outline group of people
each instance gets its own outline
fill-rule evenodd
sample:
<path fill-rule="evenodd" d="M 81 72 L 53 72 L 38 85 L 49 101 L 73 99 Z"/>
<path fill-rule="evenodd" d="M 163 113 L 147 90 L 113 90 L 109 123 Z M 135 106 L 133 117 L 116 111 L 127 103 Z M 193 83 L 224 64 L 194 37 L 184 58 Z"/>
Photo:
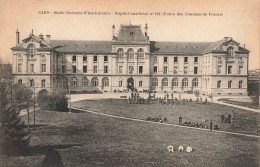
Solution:
<path fill-rule="evenodd" d="M 191 148 L 190 143 L 186 148 L 186 152 L 188 152 L 189 153 L 193 151 L 192 146 Z M 173 146 L 171 145 L 170 145 L 167 147 L 169 153 L 170 152 L 174 152 L 175 150 Z M 178 150 L 178 151 L 182 153 L 183 151 L 184 153 L 184 146 L 183 145 L 179 145 Z"/>
<path fill-rule="evenodd" d="M 231 113 L 232 114 L 229 113 L 228 115 L 226 112 L 225 116 L 223 113 L 221 116 L 221 122 L 224 123 L 231 123 L 231 127 L 234 127 L 235 115 L 234 109 Z"/>

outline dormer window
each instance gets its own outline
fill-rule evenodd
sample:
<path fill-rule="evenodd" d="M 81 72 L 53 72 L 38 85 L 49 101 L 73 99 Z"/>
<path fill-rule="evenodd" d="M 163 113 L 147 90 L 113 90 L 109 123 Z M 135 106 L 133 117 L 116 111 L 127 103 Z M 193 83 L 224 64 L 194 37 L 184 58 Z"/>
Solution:
<path fill-rule="evenodd" d="M 30 58 L 33 58 L 36 52 L 35 45 L 33 44 L 29 44 L 27 48 L 28 54 Z"/>
<path fill-rule="evenodd" d="M 234 48 L 231 46 L 227 48 L 228 55 L 230 56 L 234 56 Z"/>

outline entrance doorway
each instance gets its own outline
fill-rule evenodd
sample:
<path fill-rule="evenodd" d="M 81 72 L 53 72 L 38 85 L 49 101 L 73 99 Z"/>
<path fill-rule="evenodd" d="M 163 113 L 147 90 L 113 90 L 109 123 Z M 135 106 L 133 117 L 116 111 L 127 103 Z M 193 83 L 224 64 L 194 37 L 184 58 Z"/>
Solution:
<path fill-rule="evenodd" d="M 127 81 L 127 88 L 131 90 L 132 91 L 134 91 L 134 79 L 132 78 L 128 78 Z"/>

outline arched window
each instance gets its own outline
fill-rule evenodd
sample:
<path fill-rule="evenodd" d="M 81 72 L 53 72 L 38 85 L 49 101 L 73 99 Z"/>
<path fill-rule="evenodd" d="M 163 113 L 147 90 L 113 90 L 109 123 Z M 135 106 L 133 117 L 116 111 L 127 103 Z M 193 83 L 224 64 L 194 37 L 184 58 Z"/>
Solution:
<path fill-rule="evenodd" d="M 124 52 L 122 48 L 119 48 L 117 52 L 118 52 L 118 61 L 123 61 L 124 59 Z"/>
<path fill-rule="evenodd" d="M 29 44 L 27 48 L 28 53 L 29 57 L 32 57 L 30 58 L 34 57 L 34 56 L 36 52 L 35 45 L 33 44 Z"/>
<path fill-rule="evenodd" d="M 127 53 L 127 57 L 128 61 L 134 61 L 134 52 L 132 48 L 128 49 Z"/>
<path fill-rule="evenodd" d="M 138 61 L 144 61 L 144 53 L 143 49 L 139 48 L 141 49 L 138 49 L 137 54 Z"/>
<path fill-rule="evenodd" d="M 162 80 L 162 84 L 163 88 L 164 86 L 168 86 L 168 79 L 167 78 L 163 78 Z"/>
<path fill-rule="evenodd" d="M 106 76 L 104 79 L 103 77 L 102 83 L 104 87 L 110 86 L 109 85 L 109 80 Z"/>
<path fill-rule="evenodd" d="M 178 87 L 178 78 L 173 78 L 172 81 L 172 87 Z"/>
<path fill-rule="evenodd" d="M 22 79 L 19 79 L 18 81 L 18 85 L 22 85 Z"/>
<path fill-rule="evenodd" d="M 30 87 L 34 87 L 34 80 L 32 78 L 30 81 Z"/>
<path fill-rule="evenodd" d="M 98 86 L 98 78 L 97 77 L 93 77 L 91 81 L 93 87 L 94 86 Z"/>
<path fill-rule="evenodd" d="M 186 78 L 185 77 L 182 81 L 182 87 L 188 87 L 188 79 Z"/>
<path fill-rule="evenodd" d="M 71 80 L 71 85 L 73 86 L 77 86 L 78 85 L 78 81 L 76 77 L 72 77 Z"/>
<path fill-rule="evenodd" d="M 234 50 L 232 46 L 231 46 L 227 48 L 228 54 L 229 56 L 233 56 L 234 54 L 233 55 L 234 51 Z"/>
<path fill-rule="evenodd" d="M 192 81 L 192 86 L 194 87 L 198 87 L 198 79 L 196 78 L 195 77 Z"/>
<path fill-rule="evenodd" d="M 68 86 L 68 82 L 67 78 L 63 77 L 64 78 L 60 78 L 60 84 L 64 86 Z"/>
<path fill-rule="evenodd" d="M 157 78 L 153 78 L 152 81 L 152 86 L 156 87 L 157 85 L 158 87 L 158 79 Z"/>
<path fill-rule="evenodd" d="M 87 77 L 83 77 L 82 80 L 82 86 L 88 86 L 88 81 Z"/>

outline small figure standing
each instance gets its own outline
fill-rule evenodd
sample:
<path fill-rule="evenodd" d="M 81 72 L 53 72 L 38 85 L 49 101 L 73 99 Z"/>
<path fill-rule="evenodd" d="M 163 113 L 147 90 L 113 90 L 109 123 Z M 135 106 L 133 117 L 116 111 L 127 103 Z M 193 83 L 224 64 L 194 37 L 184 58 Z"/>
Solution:
<path fill-rule="evenodd" d="M 235 121 L 235 113 L 233 109 L 231 119 L 231 127 L 234 127 Z"/>
<path fill-rule="evenodd" d="M 180 116 L 179 119 L 179 125 L 182 125 L 182 116 Z"/>
<path fill-rule="evenodd" d="M 226 122 L 231 123 L 231 114 L 228 114 L 228 121 Z"/>
<path fill-rule="evenodd" d="M 224 119 L 224 123 L 227 123 L 228 119 L 228 116 L 226 112 Z"/>
<path fill-rule="evenodd" d="M 211 120 L 210 125 L 210 131 L 212 131 L 213 126 L 213 122 Z"/>
<path fill-rule="evenodd" d="M 181 144 L 178 148 L 178 151 L 182 153 L 184 149 L 184 148 Z"/>
<path fill-rule="evenodd" d="M 221 118 L 222 124 L 224 121 L 224 113 L 223 115 L 222 113 Z"/>
<path fill-rule="evenodd" d="M 179 100 L 181 100 L 181 94 L 179 92 Z"/>

